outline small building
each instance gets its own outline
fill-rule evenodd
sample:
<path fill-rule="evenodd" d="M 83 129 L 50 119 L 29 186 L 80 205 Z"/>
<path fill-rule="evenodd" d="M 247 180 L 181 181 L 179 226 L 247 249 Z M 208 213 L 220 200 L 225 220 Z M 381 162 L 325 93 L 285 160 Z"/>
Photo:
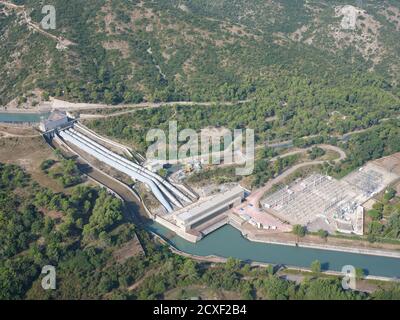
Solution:
<path fill-rule="evenodd" d="M 47 119 L 41 122 L 39 127 L 42 132 L 46 132 L 61 127 L 62 127 L 69 123 L 69 119 L 66 113 L 58 110 L 56 110 L 51 113 Z"/>
<path fill-rule="evenodd" d="M 164 168 L 163 164 L 161 162 L 157 161 L 150 161 L 145 165 L 146 169 L 147 169 L 154 173 L 156 173 L 160 170 Z"/>

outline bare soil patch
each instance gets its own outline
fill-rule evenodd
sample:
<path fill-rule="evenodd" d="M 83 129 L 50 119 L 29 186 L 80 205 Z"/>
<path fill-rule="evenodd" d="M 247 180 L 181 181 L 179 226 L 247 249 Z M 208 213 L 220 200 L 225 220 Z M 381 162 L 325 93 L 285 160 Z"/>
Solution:
<path fill-rule="evenodd" d="M 36 181 L 41 185 L 50 189 L 55 192 L 61 192 L 65 190 L 60 186 L 58 182 L 52 179 L 40 169 L 40 165 L 44 161 L 49 159 L 58 160 L 51 149 L 46 143 L 43 138 L 39 136 L 40 137 L 12 137 L 0 139 L 0 162 L 11 164 L 19 165 L 29 173 L 35 181 Z"/>
<path fill-rule="evenodd" d="M 123 263 L 130 258 L 139 255 L 144 254 L 144 251 L 136 235 L 131 241 L 129 241 L 123 246 L 119 249 L 114 252 L 113 255 L 117 262 L 122 263 Z"/>

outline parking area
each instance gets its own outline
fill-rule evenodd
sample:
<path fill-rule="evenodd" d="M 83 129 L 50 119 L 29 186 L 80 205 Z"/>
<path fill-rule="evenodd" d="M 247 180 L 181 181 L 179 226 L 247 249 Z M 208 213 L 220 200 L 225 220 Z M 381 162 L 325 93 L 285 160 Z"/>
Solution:
<path fill-rule="evenodd" d="M 233 212 L 240 216 L 242 220 L 243 220 L 251 224 L 260 229 L 278 232 L 290 232 L 293 228 L 288 224 L 282 222 L 268 213 L 259 209 L 251 203 L 246 201 L 237 207 L 233 208 Z"/>

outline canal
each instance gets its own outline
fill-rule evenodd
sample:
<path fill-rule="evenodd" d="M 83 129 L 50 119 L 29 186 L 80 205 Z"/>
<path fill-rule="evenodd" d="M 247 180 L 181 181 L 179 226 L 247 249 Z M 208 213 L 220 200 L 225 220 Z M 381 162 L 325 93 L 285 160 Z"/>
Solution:
<path fill-rule="evenodd" d="M 12 113 L 0 112 L 0 124 L 1 122 L 12 123 L 35 123 L 40 122 L 43 118 L 47 118 L 49 114 L 50 113 Z"/>
<path fill-rule="evenodd" d="M 162 237 L 178 250 L 191 254 L 199 256 L 206 256 L 213 255 L 226 258 L 231 257 L 237 258 L 244 261 L 268 263 L 306 268 L 310 268 L 311 263 L 316 260 L 320 261 L 323 270 L 341 271 L 343 266 L 348 265 L 363 269 L 366 275 L 382 276 L 395 278 L 400 277 L 400 259 L 335 251 L 287 246 L 262 243 L 252 242 L 243 237 L 239 231 L 231 226 L 227 225 L 210 234 L 195 244 L 189 242 L 181 238 L 157 223 L 153 223 L 147 227 L 155 233 Z"/>

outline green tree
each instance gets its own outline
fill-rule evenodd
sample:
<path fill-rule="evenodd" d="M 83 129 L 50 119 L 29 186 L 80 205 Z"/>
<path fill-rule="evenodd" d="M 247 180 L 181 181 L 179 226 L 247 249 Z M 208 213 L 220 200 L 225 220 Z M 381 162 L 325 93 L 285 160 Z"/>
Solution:
<path fill-rule="evenodd" d="M 286 281 L 281 279 L 274 276 L 270 276 L 265 280 L 264 281 L 264 289 L 269 299 L 276 300 L 287 300 L 289 297 L 289 283 Z"/>
<path fill-rule="evenodd" d="M 389 288 L 384 288 L 386 289 L 380 288 L 371 294 L 371 298 L 375 300 L 400 300 L 400 285 L 396 284 L 392 284 Z"/>
<path fill-rule="evenodd" d="M 238 271 L 240 267 L 241 263 L 240 260 L 235 258 L 229 257 L 226 262 L 225 264 L 225 268 L 230 271 Z"/>
<path fill-rule="evenodd" d="M 118 199 L 112 196 L 107 194 L 106 190 L 101 190 L 97 199 L 91 215 L 89 219 L 89 223 L 84 226 L 83 233 L 85 237 L 98 237 L 101 232 L 105 232 L 110 230 L 117 222 L 122 220 L 122 202 Z"/>
<path fill-rule="evenodd" d="M 306 235 L 307 231 L 306 227 L 299 225 L 294 225 L 293 228 L 292 232 L 297 236 L 300 237 L 304 237 Z"/>
<path fill-rule="evenodd" d="M 186 259 L 186 260 L 183 265 L 181 270 L 181 274 L 188 283 L 192 283 L 197 280 L 199 276 L 197 268 L 197 264 L 191 259 Z"/>
<path fill-rule="evenodd" d="M 392 188 L 388 188 L 385 193 L 384 198 L 387 201 L 392 200 L 396 195 L 396 190 Z"/>
<path fill-rule="evenodd" d="M 318 234 L 320 238 L 324 239 L 328 239 L 326 238 L 330 235 L 329 234 L 326 230 L 320 229 L 319 231 L 318 229 Z"/>
<path fill-rule="evenodd" d="M 319 260 L 316 260 L 311 263 L 311 271 L 314 273 L 320 273 L 321 271 L 321 264 Z"/>
<path fill-rule="evenodd" d="M 372 209 L 368 211 L 368 216 L 372 218 L 374 220 L 381 220 L 382 218 L 382 213 L 377 210 L 373 209 Z"/>
<path fill-rule="evenodd" d="M 356 268 L 356 279 L 359 280 L 363 279 L 365 277 L 365 273 L 363 269 L 361 268 Z"/>

